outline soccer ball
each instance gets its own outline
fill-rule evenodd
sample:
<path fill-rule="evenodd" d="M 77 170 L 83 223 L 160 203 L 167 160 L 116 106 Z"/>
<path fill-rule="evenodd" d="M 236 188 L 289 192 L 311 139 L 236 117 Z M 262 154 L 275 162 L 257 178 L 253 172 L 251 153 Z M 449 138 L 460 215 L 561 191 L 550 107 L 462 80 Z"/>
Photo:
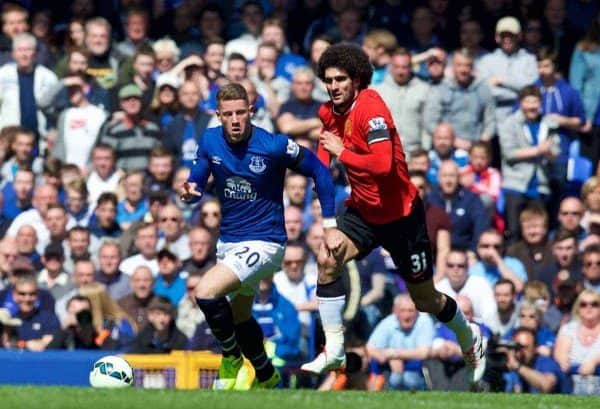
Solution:
<path fill-rule="evenodd" d="M 120 357 L 116 356 L 105 356 L 95 362 L 89 376 L 90 385 L 95 388 L 122 388 L 131 386 L 133 383 L 133 370 L 127 361 Z"/>

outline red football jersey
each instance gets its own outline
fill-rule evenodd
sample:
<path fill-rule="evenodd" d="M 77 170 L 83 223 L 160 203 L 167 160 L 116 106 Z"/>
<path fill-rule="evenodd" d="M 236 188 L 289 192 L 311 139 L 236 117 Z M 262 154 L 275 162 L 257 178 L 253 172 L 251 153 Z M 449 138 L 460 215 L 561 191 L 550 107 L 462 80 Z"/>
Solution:
<path fill-rule="evenodd" d="M 399 219 L 410 214 L 412 203 L 417 194 L 417 189 L 410 181 L 404 152 L 389 109 L 376 91 L 367 88 L 359 93 L 351 108 L 344 114 L 335 113 L 331 100 L 320 107 L 319 116 L 323 124 L 323 129 L 342 137 L 345 149 L 338 159 L 345 165 L 351 188 L 351 195 L 346 204 L 357 210 L 367 222 L 375 224 L 385 224 Z M 380 161 L 390 160 L 391 155 L 391 168 L 383 174 L 378 174 L 373 170 Z M 329 167 L 329 154 L 319 145 L 319 157 Z M 372 155 L 367 163 L 356 164 L 357 155 Z M 374 155 L 373 150 L 380 144 L 385 144 L 386 149 Z"/>

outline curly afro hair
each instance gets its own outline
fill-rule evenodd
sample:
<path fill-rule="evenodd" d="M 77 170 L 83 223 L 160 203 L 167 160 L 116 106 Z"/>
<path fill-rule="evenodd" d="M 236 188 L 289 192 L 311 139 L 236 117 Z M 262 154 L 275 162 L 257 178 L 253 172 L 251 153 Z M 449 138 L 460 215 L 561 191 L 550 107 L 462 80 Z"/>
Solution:
<path fill-rule="evenodd" d="M 328 68 L 334 67 L 346 72 L 352 80 L 359 79 L 359 90 L 365 89 L 369 86 L 371 79 L 373 70 L 368 57 L 360 47 L 351 44 L 344 43 L 331 46 L 324 51 L 318 63 L 318 77 L 324 82 L 325 72 Z"/>

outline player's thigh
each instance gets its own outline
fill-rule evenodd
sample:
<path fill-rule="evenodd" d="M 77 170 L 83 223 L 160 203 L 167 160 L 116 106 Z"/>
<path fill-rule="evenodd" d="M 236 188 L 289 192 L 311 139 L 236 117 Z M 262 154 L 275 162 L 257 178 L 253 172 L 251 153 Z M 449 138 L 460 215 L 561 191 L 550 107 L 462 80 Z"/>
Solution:
<path fill-rule="evenodd" d="M 202 277 L 196 288 L 195 297 L 206 299 L 222 297 L 240 288 L 241 282 L 231 267 L 225 264 L 219 262 L 209 269 Z"/>
<path fill-rule="evenodd" d="M 367 255 L 380 244 L 377 234 L 373 226 L 366 222 L 358 212 L 352 208 L 348 208 L 342 215 L 337 218 L 337 222 L 338 228 L 344 236 L 344 240 L 338 251 L 333 255 L 339 267 L 356 258 L 361 259 Z"/>
<path fill-rule="evenodd" d="M 269 242 L 252 240 L 235 243 L 218 243 L 217 248 L 217 256 L 220 262 L 228 266 L 234 273 L 241 284 L 234 292 L 233 296 L 239 295 L 254 296 L 257 290 L 259 281 L 264 278 L 270 277 L 281 268 L 285 247 L 281 244 Z"/>
<path fill-rule="evenodd" d="M 426 282 L 432 279 L 433 275 L 433 256 L 431 243 L 428 236 L 425 215 L 424 207 L 421 200 L 417 198 L 414 203 L 412 212 L 407 216 L 401 219 L 378 228 L 378 235 L 384 247 L 390 254 L 400 274 L 406 283 L 412 283 L 417 284 Z"/>

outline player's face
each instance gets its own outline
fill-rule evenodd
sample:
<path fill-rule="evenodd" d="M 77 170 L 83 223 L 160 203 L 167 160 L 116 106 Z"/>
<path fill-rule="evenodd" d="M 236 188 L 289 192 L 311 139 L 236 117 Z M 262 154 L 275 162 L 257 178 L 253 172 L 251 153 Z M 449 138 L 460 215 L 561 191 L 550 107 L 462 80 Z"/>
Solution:
<path fill-rule="evenodd" d="M 358 80 L 352 80 L 346 72 L 335 67 L 330 67 L 325 70 L 324 82 L 332 102 L 336 109 L 343 112 L 348 109 L 358 94 L 359 88 L 359 84 Z"/>
<path fill-rule="evenodd" d="M 223 126 L 225 136 L 229 143 L 239 143 L 247 140 L 250 135 L 251 129 L 250 119 L 251 117 L 251 107 L 248 102 L 242 99 L 237 100 L 225 100 L 220 102 L 217 114 Z"/>

